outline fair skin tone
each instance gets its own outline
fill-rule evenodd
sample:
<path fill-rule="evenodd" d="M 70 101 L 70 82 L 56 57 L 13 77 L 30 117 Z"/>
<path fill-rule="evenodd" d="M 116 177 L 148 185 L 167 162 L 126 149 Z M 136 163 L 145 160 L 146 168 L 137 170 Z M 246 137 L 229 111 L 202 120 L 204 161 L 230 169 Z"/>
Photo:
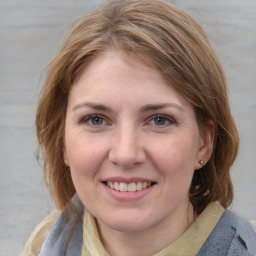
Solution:
<path fill-rule="evenodd" d="M 86 207 L 96 218 L 101 238 L 105 248 L 112 256 L 119 255 L 126 256 L 140 255 L 145 256 L 155 254 L 173 242 L 185 232 L 194 219 L 194 212 L 188 198 L 188 193 L 194 171 L 202 167 L 198 162 L 203 159 L 206 163 L 210 156 L 212 151 L 213 130 L 210 124 L 203 137 L 200 133 L 191 104 L 165 81 L 158 71 L 136 58 L 124 56 L 116 51 L 110 51 L 95 58 L 75 82 L 72 87 L 69 95 L 65 128 L 64 147 L 64 158 L 66 165 L 70 167 L 72 177 L 77 193 Z"/>

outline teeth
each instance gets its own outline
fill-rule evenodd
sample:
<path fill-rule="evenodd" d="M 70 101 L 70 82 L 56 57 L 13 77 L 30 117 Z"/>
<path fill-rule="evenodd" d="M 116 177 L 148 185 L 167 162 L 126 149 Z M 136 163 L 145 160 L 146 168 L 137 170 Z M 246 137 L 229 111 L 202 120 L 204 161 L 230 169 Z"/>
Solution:
<path fill-rule="evenodd" d="M 133 183 L 129 183 L 128 186 L 128 191 L 131 192 L 135 192 L 137 189 L 136 185 L 133 181 Z"/>
<path fill-rule="evenodd" d="M 126 184 L 128 183 L 113 181 L 115 182 L 109 181 L 107 182 L 107 186 L 117 191 L 126 192 L 132 192 L 139 191 L 148 187 L 151 186 L 152 183 L 150 182 L 139 182 L 135 183 L 135 182 L 130 183 Z"/>
<path fill-rule="evenodd" d="M 119 191 L 119 189 L 120 187 L 118 182 L 114 182 L 114 184 L 113 188 L 118 191 Z"/>
<path fill-rule="evenodd" d="M 114 183 L 110 181 L 108 181 L 107 184 L 110 188 L 114 188 Z"/>
<path fill-rule="evenodd" d="M 138 182 L 136 188 L 138 191 L 142 190 L 143 187 L 142 182 Z"/>
<path fill-rule="evenodd" d="M 147 186 L 147 182 L 143 182 L 142 185 L 142 187 L 144 190 Z"/>
<path fill-rule="evenodd" d="M 120 186 L 119 187 L 120 191 L 125 192 L 127 192 L 127 184 L 122 182 L 120 182 Z"/>
<path fill-rule="evenodd" d="M 114 188 L 114 186 L 113 182 L 110 181 L 109 183 L 111 188 Z"/>

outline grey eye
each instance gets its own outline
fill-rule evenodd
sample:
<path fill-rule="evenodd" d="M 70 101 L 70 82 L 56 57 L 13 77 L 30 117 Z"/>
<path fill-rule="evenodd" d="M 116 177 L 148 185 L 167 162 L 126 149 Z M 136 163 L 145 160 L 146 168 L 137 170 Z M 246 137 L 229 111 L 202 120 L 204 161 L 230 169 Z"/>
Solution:
<path fill-rule="evenodd" d="M 153 119 L 155 125 L 165 125 L 167 120 L 165 119 L 167 118 L 161 117 L 157 117 Z"/>
<path fill-rule="evenodd" d="M 94 125 L 102 125 L 104 120 L 102 120 L 104 119 L 98 116 L 94 116 L 96 117 L 91 117 L 91 124 Z"/>

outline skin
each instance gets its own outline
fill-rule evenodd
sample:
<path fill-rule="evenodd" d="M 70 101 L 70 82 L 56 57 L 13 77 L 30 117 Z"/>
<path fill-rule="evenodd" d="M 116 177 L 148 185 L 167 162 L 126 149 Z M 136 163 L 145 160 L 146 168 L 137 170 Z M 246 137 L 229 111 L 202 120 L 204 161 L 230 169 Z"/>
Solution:
<path fill-rule="evenodd" d="M 110 51 L 95 58 L 75 82 L 72 87 L 69 96 L 66 118 L 64 142 L 64 158 L 66 165 L 70 167 L 72 178 L 77 192 L 84 205 L 96 218 L 101 238 L 105 247 L 111 255 L 141 255 L 151 255 L 160 251 L 173 242 L 186 231 L 189 226 L 194 220 L 195 216 L 188 198 L 188 193 L 194 171 L 202 167 L 198 162 L 202 159 L 206 162 L 210 157 L 212 150 L 213 130 L 210 124 L 202 137 L 199 131 L 193 108 L 189 102 L 169 85 L 157 70 L 134 57 L 124 57 L 120 52 Z M 127 181 L 150 180 L 153 185 L 145 195 L 138 199 L 132 200 L 121 200 L 112 196 L 109 189 L 104 182 L 115 179 Z"/>

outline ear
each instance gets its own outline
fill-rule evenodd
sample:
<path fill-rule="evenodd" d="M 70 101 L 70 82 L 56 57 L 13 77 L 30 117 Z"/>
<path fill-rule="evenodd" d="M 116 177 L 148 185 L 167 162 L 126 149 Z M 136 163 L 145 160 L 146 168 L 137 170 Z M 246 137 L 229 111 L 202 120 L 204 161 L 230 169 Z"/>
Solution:
<path fill-rule="evenodd" d="M 214 142 L 215 133 L 214 124 L 212 120 L 209 120 L 201 133 L 199 141 L 199 145 L 198 149 L 197 160 L 195 164 L 195 170 L 202 168 L 202 166 L 206 164 L 210 158 L 212 154 Z M 202 164 L 199 162 L 203 160 L 204 163 Z"/>
<path fill-rule="evenodd" d="M 66 146 L 65 139 L 63 139 L 63 151 L 62 149 L 63 153 L 63 159 L 66 166 L 69 167 L 70 165 L 69 164 L 69 160 L 68 155 L 66 150 Z"/>

